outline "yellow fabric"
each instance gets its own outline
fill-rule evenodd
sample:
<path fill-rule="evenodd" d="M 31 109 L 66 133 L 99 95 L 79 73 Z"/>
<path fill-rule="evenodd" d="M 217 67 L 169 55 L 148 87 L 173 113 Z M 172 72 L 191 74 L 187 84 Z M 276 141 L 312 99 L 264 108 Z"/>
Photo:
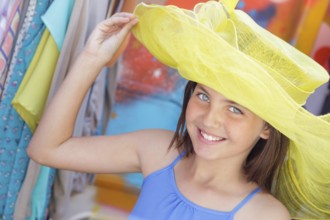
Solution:
<path fill-rule="evenodd" d="M 231 0 L 224 0 L 223 4 L 215 1 L 197 4 L 192 12 L 172 6 L 146 5 L 142 3 L 137 6 L 134 13 L 140 21 L 133 29 L 134 36 L 158 59 L 165 64 L 177 69 L 182 76 L 189 80 L 209 86 L 228 98 L 246 107 L 269 123 L 291 140 L 287 159 L 281 169 L 273 194 L 286 205 L 294 219 L 330 219 L 330 125 L 327 117 L 316 117 L 302 107 L 308 97 L 318 87 L 329 80 L 328 72 L 310 58 L 285 42 L 259 26 L 243 11 L 235 10 Z"/>
<path fill-rule="evenodd" d="M 52 36 L 50 35 L 48 30 L 46 29 L 43 34 L 34 56 L 31 62 L 20 86 L 12 102 L 13 106 L 22 118 L 28 125 L 32 132 L 35 130 L 43 112 L 46 102 L 51 82 L 58 58 L 59 54 L 56 44 Z"/>

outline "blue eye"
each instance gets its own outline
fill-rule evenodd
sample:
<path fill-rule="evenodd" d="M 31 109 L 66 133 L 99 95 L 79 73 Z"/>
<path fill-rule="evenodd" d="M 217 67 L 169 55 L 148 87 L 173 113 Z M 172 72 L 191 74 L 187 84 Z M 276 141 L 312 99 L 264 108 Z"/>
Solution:
<path fill-rule="evenodd" d="M 231 106 L 229 109 L 230 111 L 236 114 L 243 114 L 243 112 L 238 108 L 234 106 Z"/>
<path fill-rule="evenodd" d="M 205 102 L 209 102 L 209 98 L 206 94 L 202 93 L 198 93 L 200 94 L 197 94 L 198 98 L 202 101 Z"/>

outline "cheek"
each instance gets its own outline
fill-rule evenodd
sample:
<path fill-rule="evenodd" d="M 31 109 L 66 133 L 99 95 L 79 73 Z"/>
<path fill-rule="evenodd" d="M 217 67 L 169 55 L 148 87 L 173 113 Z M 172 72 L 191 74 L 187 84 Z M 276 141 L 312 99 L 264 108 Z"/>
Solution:
<path fill-rule="evenodd" d="M 190 101 L 189 101 L 187 106 L 185 114 L 186 120 L 186 122 L 190 122 L 188 121 L 192 120 L 194 112 L 193 113 L 194 106 L 193 108 L 193 103 Z"/>
<path fill-rule="evenodd" d="M 263 130 L 264 124 L 259 122 L 260 121 L 240 121 L 232 120 L 228 119 L 230 120 L 223 121 L 223 125 L 230 136 L 234 138 L 238 138 L 238 140 L 242 140 L 243 139 L 249 142 L 254 140 L 259 139 L 260 135 Z"/>
<path fill-rule="evenodd" d="M 264 125 L 265 124 L 259 121 L 255 121 L 255 123 L 250 123 L 250 124 L 245 126 L 244 129 L 246 134 L 246 139 L 248 139 L 253 142 L 256 142 L 261 137 Z"/>
<path fill-rule="evenodd" d="M 192 123 L 193 119 L 192 114 L 192 109 L 190 104 L 188 103 L 185 114 L 185 125 L 188 133 L 191 138 L 192 132 L 191 134 L 192 130 Z"/>

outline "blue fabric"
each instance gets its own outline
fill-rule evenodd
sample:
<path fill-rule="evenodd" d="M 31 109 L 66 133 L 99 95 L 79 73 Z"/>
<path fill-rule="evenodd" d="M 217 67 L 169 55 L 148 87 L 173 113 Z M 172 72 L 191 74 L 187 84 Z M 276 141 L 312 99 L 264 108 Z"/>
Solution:
<path fill-rule="evenodd" d="M 47 209 L 49 202 L 51 194 L 51 188 L 54 181 L 55 173 L 55 169 L 44 166 L 41 166 L 41 167 L 37 182 L 33 190 L 31 206 L 32 206 L 31 216 L 27 218 L 26 219 L 26 220 L 31 219 L 31 220 L 40 219 L 46 219 L 47 212 Z"/>
<path fill-rule="evenodd" d="M 38 2 L 30 22 L 30 26 L 24 38 L 20 49 L 15 59 L 15 63 L 12 63 L 13 67 L 12 75 L 7 78 L 6 85 L 0 104 L 0 164 L 1 168 L 0 173 L 0 219 L 12 219 L 18 193 L 24 179 L 29 159 L 26 153 L 26 149 L 32 136 L 31 132 L 19 115 L 11 105 L 11 102 L 15 94 L 18 89 L 26 71 L 32 59 L 42 34 L 44 30 L 44 26 L 41 20 L 41 16 L 46 10 L 52 0 L 38 0 Z"/>
<path fill-rule="evenodd" d="M 259 187 L 253 191 L 244 199 L 230 212 L 225 212 L 208 209 L 200 206 L 190 201 L 180 193 L 175 181 L 174 167 L 184 154 L 182 153 L 168 166 L 151 174 L 144 179 L 139 198 L 128 220 L 155 220 L 153 219 L 162 220 L 205 220 L 203 219 L 212 220 L 232 220 L 236 212 L 246 204 L 254 195 L 260 191 Z"/>
<path fill-rule="evenodd" d="M 42 17 L 42 19 L 47 28 L 50 32 L 56 43 L 59 50 L 60 51 L 61 51 L 66 33 L 67 28 L 71 15 L 71 14 L 75 0 L 55 0 L 51 5 L 47 11 Z M 60 14 L 61 16 L 58 15 Z"/>

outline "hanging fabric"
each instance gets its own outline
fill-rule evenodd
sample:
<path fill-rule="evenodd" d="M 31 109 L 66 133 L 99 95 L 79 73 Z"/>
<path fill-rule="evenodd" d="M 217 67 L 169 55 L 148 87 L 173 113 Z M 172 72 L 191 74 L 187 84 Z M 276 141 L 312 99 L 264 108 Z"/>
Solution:
<path fill-rule="evenodd" d="M 8 72 L 8 66 L 10 62 L 13 46 L 15 42 L 19 24 L 21 18 L 23 5 L 24 4 L 23 0 L 17 0 L 13 1 L 1 1 L 0 4 L 0 99 L 1 101 L 2 94 L 4 87 L 5 82 Z"/>
<path fill-rule="evenodd" d="M 24 20 L 24 24 L 19 32 L 15 46 L 12 60 L 10 64 L 8 73 L 0 105 L 0 113 L 1 117 L 0 124 L 0 138 L 1 147 L 0 162 L 2 166 L 2 171 L 0 174 L 0 182 L 1 186 L 0 191 L 0 218 L 5 219 L 12 219 L 16 200 L 19 191 L 25 175 L 29 159 L 26 153 L 26 148 L 31 138 L 32 134 L 30 130 L 11 105 L 12 100 L 32 59 L 38 44 L 44 31 L 44 26 L 40 18 L 42 14 L 46 11 L 51 2 L 50 0 L 39 0 L 41 1 L 30 0 L 27 13 Z"/>
<path fill-rule="evenodd" d="M 55 93 L 68 72 L 77 56 L 82 50 L 89 35 L 96 25 L 98 23 L 106 17 L 109 0 L 100 0 L 96 2 L 88 0 L 85 1 L 76 1 L 72 12 L 70 21 L 62 49 L 56 69 L 48 99 L 49 100 Z M 66 210 L 70 208 L 70 204 L 71 196 L 76 192 L 80 192 L 84 190 L 87 184 L 90 184 L 94 178 L 94 174 L 89 174 L 60 170 L 56 172 L 52 194 L 50 210 L 50 217 L 56 219 L 65 219 Z M 98 96 L 104 97 L 105 85 L 95 85 L 92 90 L 89 91 L 84 100 L 78 115 L 74 131 L 74 136 L 91 135 L 90 132 L 95 131 L 95 128 L 87 128 L 92 130 L 88 131 L 85 127 L 86 125 L 87 110 L 90 106 L 91 95 L 92 91 L 99 90 Z M 104 82 L 107 71 L 105 68 L 96 81 L 96 82 Z M 94 115 L 90 110 L 88 115 Z"/>
<path fill-rule="evenodd" d="M 12 103 L 14 107 L 33 132 L 35 129 L 40 119 L 45 106 L 51 82 L 59 54 L 59 51 L 62 46 L 68 21 L 70 17 L 73 4 L 73 0 L 69 1 L 65 0 L 55 0 L 52 4 L 42 18 L 47 28 L 42 37 L 41 41 L 20 87 L 16 94 Z M 55 170 L 48 167 L 42 167 L 32 194 L 31 214 L 30 219 L 42 219 L 45 217 L 50 195 L 50 190 L 53 183 L 53 178 Z M 61 12 L 63 14 L 59 19 L 56 15 Z"/>
<path fill-rule="evenodd" d="M 17 92 L 12 102 L 12 105 L 22 118 L 29 127 L 32 132 L 34 132 L 41 117 L 45 104 L 52 76 L 59 54 L 56 44 L 54 40 L 47 29 L 46 29 L 43 34 L 35 54 L 33 58 Z"/>

